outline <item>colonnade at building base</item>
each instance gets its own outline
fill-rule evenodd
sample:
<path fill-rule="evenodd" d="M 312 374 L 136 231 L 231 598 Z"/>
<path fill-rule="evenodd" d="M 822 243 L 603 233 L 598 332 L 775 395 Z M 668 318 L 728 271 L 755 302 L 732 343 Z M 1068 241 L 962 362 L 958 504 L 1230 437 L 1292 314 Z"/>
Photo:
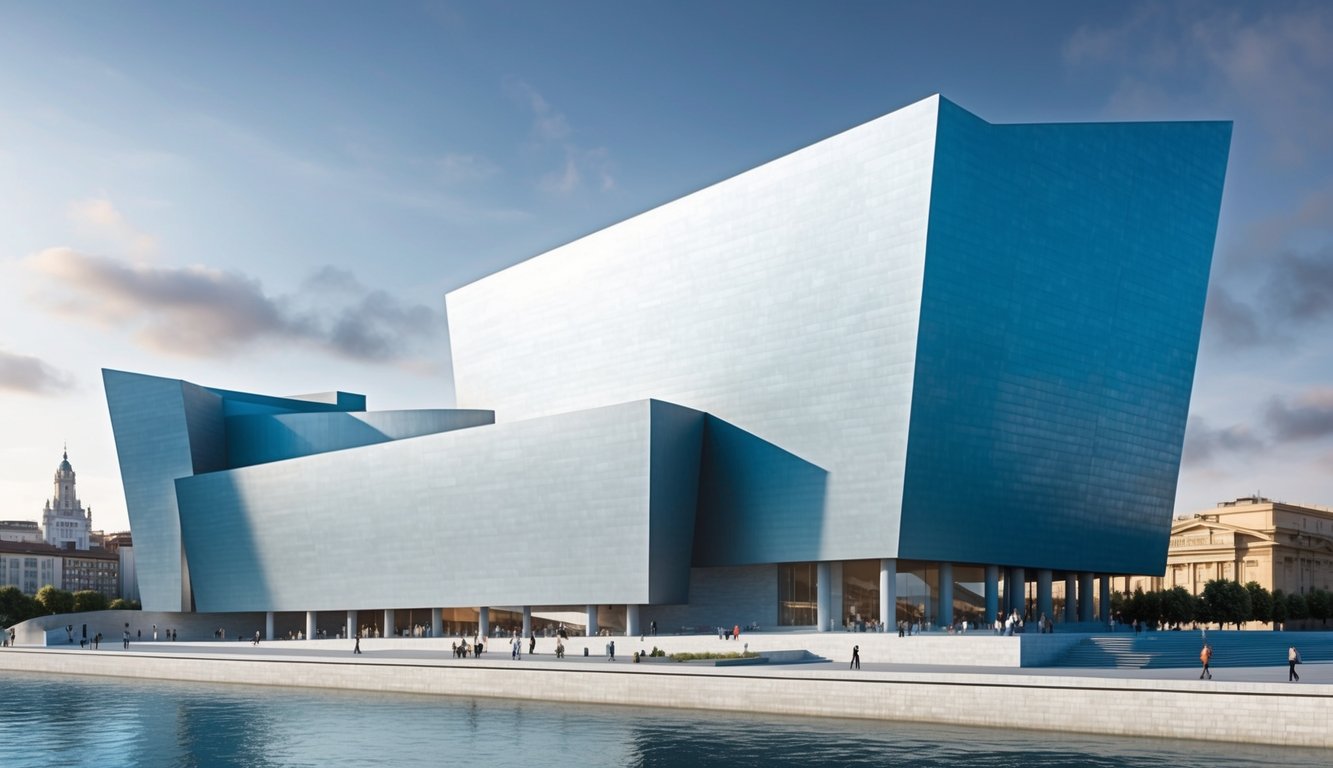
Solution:
<path fill-rule="evenodd" d="M 980 582 L 984 605 L 980 614 L 970 616 L 972 626 L 983 625 L 1016 614 L 1021 620 L 1047 623 L 1109 624 L 1111 618 L 1111 575 L 1086 572 L 1064 572 L 1063 577 L 1063 617 L 1056 615 L 1055 572 L 1050 569 L 1037 569 L 1031 580 L 1025 567 L 980 566 L 984 575 Z M 900 622 L 914 627 L 921 624 L 940 629 L 955 628 L 964 620 L 955 616 L 956 588 L 963 584 L 955 575 L 955 563 L 928 563 L 937 570 L 933 594 L 914 604 L 922 595 L 903 596 L 898 594 L 899 560 L 888 558 L 879 560 L 877 616 L 868 617 L 873 622 L 892 615 L 892 621 L 884 620 L 889 629 L 896 629 Z M 842 613 L 834 590 L 841 587 L 843 562 L 819 562 L 817 566 L 817 627 L 822 631 L 854 627 L 860 623 L 857 616 L 835 617 L 835 610 Z M 978 566 L 958 566 L 976 572 Z M 929 588 L 929 579 L 921 578 L 922 584 Z M 1036 586 L 1030 595 L 1029 585 Z"/>
<path fill-rule="evenodd" d="M 401 636 L 441 638 L 445 637 L 510 636 L 516 631 L 522 636 L 555 634 L 561 628 L 569 634 L 589 635 L 610 634 L 636 636 L 645 633 L 640 621 L 640 606 L 633 604 L 617 606 L 590 604 L 582 606 L 559 606 L 542 609 L 543 616 L 534 616 L 534 606 L 458 608 L 348 610 L 344 611 L 265 612 L 263 637 L 267 640 L 279 639 L 279 625 L 287 629 L 286 638 L 316 639 L 323 637 L 378 637 Z M 607 612 L 616 626 L 603 628 L 600 613 Z M 337 616 L 337 624 L 329 623 L 332 616 Z"/>

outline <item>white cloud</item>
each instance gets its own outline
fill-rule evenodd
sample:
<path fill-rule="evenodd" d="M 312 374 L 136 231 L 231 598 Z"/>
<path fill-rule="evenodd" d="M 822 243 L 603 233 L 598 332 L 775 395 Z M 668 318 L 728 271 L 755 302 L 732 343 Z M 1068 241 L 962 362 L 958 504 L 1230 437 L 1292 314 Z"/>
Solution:
<path fill-rule="evenodd" d="M 171 267 L 134 264 L 64 248 L 49 248 L 30 258 L 26 264 L 39 281 L 41 308 L 105 328 L 129 330 L 141 346 L 163 354 L 186 357 L 225 357 L 262 342 L 299 343 L 352 360 L 412 364 L 416 342 L 437 337 L 442 323 L 439 311 L 420 305 L 405 305 L 385 291 L 367 288 L 348 273 L 328 267 L 315 274 L 295 296 L 268 294 L 259 280 L 236 271 L 199 266 Z"/>
<path fill-rule="evenodd" d="M 38 358 L 14 353 L 0 349 L 0 391 L 4 391 L 23 394 L 54 394 L 70 389 L 73 381 L 69 375 L 50 366 Z"/>
<path fill-rule="evenodd" d="M 157 247 L 156 238 L 139 230 L 130 223 L 108 198 L 100 197 L 75 201 L 69 205 L 67 214 L 69 219 L 84 232 L 98 238 L 102 241 L 134 254 L 142 256 L 153 253 Z"/>
<path fill-rule="evenodd" d="M 529 110 L 533 116 L 532 135 L 535 146 L 539 149 L 557 149 L 561 151 L 558 168 L 542 176 L 537 183 L 540 189 L 562 196 L 569 196 L 584 188 L 586 180 L 593 179 L 599 191 L 609 191 L 617 186 L 609 151 L 605 147 L 584 148 L 573 140 L 573 131 L 566 117 L 558 111 L 530 84 L 517 78 L 508 78 L 503 85 L 510 96 Z"/>

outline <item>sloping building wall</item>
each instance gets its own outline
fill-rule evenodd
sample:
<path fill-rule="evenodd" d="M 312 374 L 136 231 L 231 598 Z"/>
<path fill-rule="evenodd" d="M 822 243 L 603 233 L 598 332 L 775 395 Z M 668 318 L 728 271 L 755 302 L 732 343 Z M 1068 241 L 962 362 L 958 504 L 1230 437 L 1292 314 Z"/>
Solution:
<path fill-rule="evenodd" d="M 371 609 L 383 607 L 687 602 L 702 414 L 666 404 L 642 401 L 527 421 L 453 431 L 178 479 L 184 549 L 188 552 L 197 608 L 204 611 Z"/>

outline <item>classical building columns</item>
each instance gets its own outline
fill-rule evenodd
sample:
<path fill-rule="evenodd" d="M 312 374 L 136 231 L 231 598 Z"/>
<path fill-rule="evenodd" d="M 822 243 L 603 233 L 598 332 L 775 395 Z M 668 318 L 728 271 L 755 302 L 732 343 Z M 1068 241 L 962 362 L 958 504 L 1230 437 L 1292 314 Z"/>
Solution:
<path fill-rule="evenodd" d="M 264 636 L 266 640 L 270 641 L 274 640 L 275 632 L 275 613 L 272 611 L 267 611 L 265 617 L 265 632 Z"/>
<path fill-rule="evenodd" d="M 317 612 L 313 611 L 306 611 L 306 625 L 305 636 L 307 640 L 315 639 L 317 632 Z"/>
<path fill-rule="evenodd" d="M 1066 572 L 1065 581 L 1065 616 L 1064 621 L 1067 623 L 1076 623 L 1078 619 L 1077 608 L 1077 574 L 1072 572 Z"/>
<path fill-rule="evenodd" d="M 358 612 L 355 610 L 348 610 L 346 613 L 346 626 L 348 638 L 354 638 L 359 636 L 358 617 Z"/>
<path fill-rule="evenodd" d="M 443 608 L 432 608 L 431 629 L 431 637 L 440 638 L 444 636 L 443 623 Z"/>

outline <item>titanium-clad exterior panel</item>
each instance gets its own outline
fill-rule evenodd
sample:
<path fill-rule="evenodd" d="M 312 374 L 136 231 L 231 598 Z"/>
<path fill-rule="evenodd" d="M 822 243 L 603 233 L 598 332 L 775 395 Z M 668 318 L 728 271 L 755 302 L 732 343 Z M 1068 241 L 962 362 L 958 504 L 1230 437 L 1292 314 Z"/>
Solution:
<path fill-rule="evenodd" d="M 1163 568 L 1229 144 L 1230 123 L 1129 123 L 1062 125 L 990 125 L 945 100 L 941 108 L 902 525 L 902 558 L 1000 564 L 1115 573 L 1156 573 Z"/>
<path fill-rule="evenodd" d="M 178 507 L 173 484 L 174 478 L 191 475 L 197 467 L 220 469 L 221 442 L 214 448 L 204 443 L 222 428 L 222 399 L 205 390 L 182 381 L 109 370 L 103 370 L 104 384 L 131 525 L 135 538 L 135 556 L 141 603 L 146 611 L 190 611 L 189 581 L 183 558 Z"/>
<path fill-rule="evenodd" d="M 234 468 L 287 459 L 493 423 L 493 412 L 473 410 L 431 409 L 353 413 L 335 412 L 231 416 L 226 419 L 227 467 Z"/>
<path fill-rule="evenodd" d="M 792 505 L 775 493 L 764 497 L 770 506 L 738 512 L 738 519 L 767 521 L 765 545 L 710 552 L 712 565 L 855 557 L 880 557 L 896 549 L 934 149 L 937 97 L 933 97 L 458 289 L 446 297 L 459 407 L 494 408 L 499 423 L 650 396 L 705 411 L 814 467 L 815 480 Z M 827 499 L 814 521 L 806 499 L 812 492 Z"/>
<path fill-rule="evenodd" d="M 196 605 L 200 611 L 370 609 L 383 607 L 686 602 L 702 414 L 665 404 L 643 401 L 528 421 L 471 428 L 179 479 L 183 536 L 193 575 Z"/>

